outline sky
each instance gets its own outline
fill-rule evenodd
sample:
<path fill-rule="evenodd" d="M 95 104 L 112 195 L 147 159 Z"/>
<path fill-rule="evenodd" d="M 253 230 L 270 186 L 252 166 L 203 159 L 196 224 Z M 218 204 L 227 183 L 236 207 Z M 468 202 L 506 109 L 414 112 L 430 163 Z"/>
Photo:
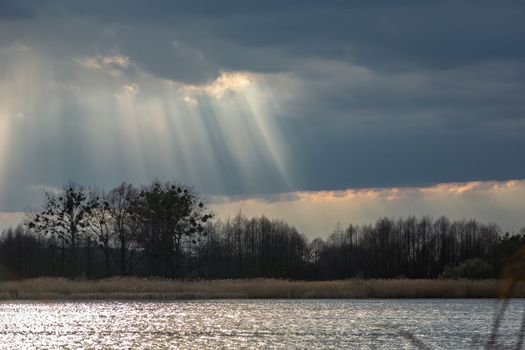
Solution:
<path fill-rule="evenodd" d="M 525 225 L 525 5 L 520 1 L 286 1 L 174 1 L 102 0 L 80 1 L 52 0 L 0 0 L 0 228 L 20 221 L 25 212 L 42 204 L 43 191 L 56 189 L 69 180 L 90 186 L 110 188 L 124 181 L 142 185 L 154 179 L 175 180 L 194 187 L 221 218 L 242 210 L 245 214 L 285 219 L 309 236 L 327 234 L 338 223 L 370 223 L 383 216 L 440 215 L 498 222 L 504 230 L 517 230 Z"/>

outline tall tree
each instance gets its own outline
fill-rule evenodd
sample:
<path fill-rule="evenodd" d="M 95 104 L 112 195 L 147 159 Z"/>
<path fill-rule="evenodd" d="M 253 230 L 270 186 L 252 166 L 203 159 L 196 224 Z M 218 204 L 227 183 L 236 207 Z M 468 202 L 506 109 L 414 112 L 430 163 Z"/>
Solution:
<path fill-rule="evenodd" d="M 136 227 L 133 226 L 135 222 L 132 218 L 132 203 L 136 202 L 138 196 L 138 192 L 134 186 L 130 184 L 123 183 L 110 191 L 108 195 L 109 209 L 111 213 L 114 234 L 113 238 L 117 249 L 117 259 L 121 276 L 127 276 L 132 270 L 133 266 L 133 246 L 135 242 L 136 234 Z"/>
<path fill-rule="evenodd" d="M 140 227 L 138 241 L 145 250 L 149 263 L 149 273 L 158 274 L 168 277 L 176 277 L 180 260 L 182 238 L 186 237 L 197 243 L 198 235 L 206 235 L 204 225 L 212 216 L 197 195 L 190 189 L 184 186 L 172 183 L 163 183 L 155 180 L 151 185 L 143 188 L 140 192 L 138 197 L 132 204 L 133 217 Z"/>
<path fill-rule="evenodd" d="M 68 250 L 69 274 L 72 277 L 76 276 L 77 270 L 77 249 L 81 236 L 88 230 L 90 216 L 97 205 L 96 201 L 88 199 L 87 192 L 83 187 L 70 182 L 63 187 L 61 191 L 57 192 L 45 192 L 45 203 L 43 209 L 29 214 L 27 226 L 31 229 L 42 234 L 55 236 L 62 244 L 63 248 Z"/>
<path fill-rule="evenodd" d="M 91 239 L 94 238 L 97 245 L 102 251 L 104 256 L 104 273 L 107 278 L 110 274 L 110 261 L 111 247 L 110 245 L 115 235 L 112 212 L 109 201 L 109 195 L 103 191 L 96 189 L 92 189 L 89 193 L 90 201 L 93 206 L 89 217 L 86 221 L 91 235 L 87 237 L 88 243 L 88 253 L 90 252 L 89 248 L 91 248 Z"/>

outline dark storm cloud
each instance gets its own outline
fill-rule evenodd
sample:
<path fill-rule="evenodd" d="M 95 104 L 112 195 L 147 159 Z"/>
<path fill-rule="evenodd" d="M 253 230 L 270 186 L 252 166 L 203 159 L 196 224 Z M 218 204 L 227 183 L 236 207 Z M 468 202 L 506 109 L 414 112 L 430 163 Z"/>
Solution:
<path fill-rule="evenodd" d="M 387 2 L 370 4 L 356 1 L 321 2 L 317 1 L 272 1 L 256 2 L 234 1 L 150 1 L 93 1 L 87 2 L 46 1 L 34 3 L 35 9 L 44 16 L 76 17 L 85 18 L 113 28 L 116 46 L 122 49 L 155 73 L 170 78 L 194 82 L 213 78 L 220 68 L 253 70 L 262 72 L 293 70 L 297 59 L 318 58 L 345 60 L 383 70 L 401 70 L 415 67 L 448 68 L 491 60 L 522 60 L 525 54 L 525 40 L 522 34 L 525 30 L 524 7 L 520 2 L 487 2 L 443 1 L 429 2 L 413 1 Z M 182 73 L 172 67 L 179 64 L 188 68 Z M 187 45 L 177 49 L 172 44 L 177 40 Z"/>
<path fill-rule="evenodd" d="M 33 17 L 33 12 L 24 7 L 19 5 L 17 1 L 0 0 L 0 20 L 14 20 L 27 19 Z"/>
<path fill-rule="evenodd" d="M 243 71 L 287 74 L 297 87 L 269 86 L 268 91 L 284 101 L 276 122 L 292 155 L 289 172 L 294 181 L 291 187 L 280 180 L 267 155 L 261 154 L 250 165 L 259 178 L 246 181 L 239 169 L 239 161 L 226 151 L 229 141 L 217 132 L 215 110 L 204 102 L 200 105 L 205 115 L 213 117 L 203 119 L 218 166 L 216 170 L 226 181 L 220 189 L 210 176 L 195 184 L 203 192 L 217 194 L 267 193 L 298 190 L 332 190 L 353 187 L 418 186 L 450 181 L 501 180 L 524 177 L 525 117 L 525 7 L 521 1 L 395 1 L 375 2 L 349 1 L 85 1 L 22 1 L 16 2 L 0 1 L 0 19 L 29 19 L 25 21 L 3 21 L 7 32 L 0 31 L 0 46 L 22 44 L 30 46 L 41 56 L 58 63 L 53 78 L 70 82 L 77 78 L 68 63 L 89 57 L 126 55 L 133 64 L 119 73 L 131 83 L 141 72 L 183 84 L 202 84 L 212 82 L 223 71 Z M 59 184 L 65 176 L 86 183 L 112 184 L 133 173 L 133 168 L 124 156 L 126 150 L 112 150 L 120 155 L 112 179 L 98 179 L 96 170 L 90 167 L 89 152 L 82 143 L 87 137 L 80 121 L 91 118 L 82 108 L 82 99 L 71 96 L 62 108 L 63 127 L 58 138 L 41 122 L 48 135 L 25 146 L 22 137 L 12 142 L 35 161 L 10 170 L 10 182 L 22 181 L 26 184 Z M 169 176 L 160 159 L 150 157 L 147 161 L 149 176 Z M 15 209 L 22 209 L 19 191 L 12 190 L 11 201 L 19 200 Z M 192 162 L 197 166 L 208 162 L 203 155 L 197 154 Z M 151 136 L 144 136 L 144 145 L 155 144 Z M 185 174 L 181 180 L 195 180 Z M 49 155 L 62 154 L 60 159 Z"/>

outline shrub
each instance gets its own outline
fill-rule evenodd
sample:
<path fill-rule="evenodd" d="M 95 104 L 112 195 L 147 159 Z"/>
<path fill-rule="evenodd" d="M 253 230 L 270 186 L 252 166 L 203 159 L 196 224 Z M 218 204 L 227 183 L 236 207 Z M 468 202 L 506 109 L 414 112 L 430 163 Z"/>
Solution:
<path fill-rule="evenodd" d="M 495 276 L 495 271 L 492 265 L 482 259 L 476 258 L 466 260 L 455 267 L 446 266 L 440 277 L 446 278 L 459 279 L 457 278 L 476 279 L 482 279 L 491 278 Z"/>

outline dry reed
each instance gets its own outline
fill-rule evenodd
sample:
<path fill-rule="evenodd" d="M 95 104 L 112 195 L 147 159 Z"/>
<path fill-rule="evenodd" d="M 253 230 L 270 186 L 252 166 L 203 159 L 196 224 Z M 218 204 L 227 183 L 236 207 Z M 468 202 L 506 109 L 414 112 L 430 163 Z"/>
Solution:
<path fill-rule="evenodd" d="M 500 280 L 484 280 L 406 279 L 379 279 L 367 280 L 357 279 L 330 281 L 293 281 L 272 279 L 191 281 L 159 279 L 125 278 L 113 278 L 94 281 L 84 280 L 69 280 L 61 278 L 38 278 L 26 280 L 0 282 L 0 299 L 43 299 L 50 300 L 91 299 L 95 300 L 114 299 L 120 300 L 135 299 L 173 300 L 177 299 L 250 298 L 294 298 L 298 299 L 313 298 L 498 298 Z M 525 283 L 519 283 L 514 290 L 513 297 L 525 298 Z"/>

